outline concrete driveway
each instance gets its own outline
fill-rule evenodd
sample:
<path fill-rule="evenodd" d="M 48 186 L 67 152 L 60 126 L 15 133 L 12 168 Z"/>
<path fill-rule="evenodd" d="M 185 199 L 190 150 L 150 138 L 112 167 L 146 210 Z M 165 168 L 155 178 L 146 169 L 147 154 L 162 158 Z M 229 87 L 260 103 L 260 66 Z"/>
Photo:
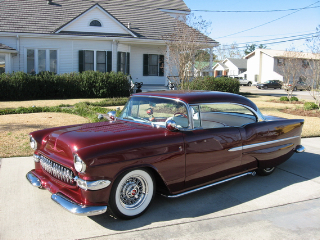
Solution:
<path fill-rule="evenodd" d="M 288 161 L 281 165 L 270 177 L 248 176 L 183 197 L 175 199 L 167 199 L 160 196 L 156 196 L 152 205 L 146 214 L 134 220 L 124 221 L 111 218 L 108 214 L 91 217 L 81 217 L 68 213 L 50 199 L 50 191 L 33 188 L 25 178 L 25 174 L 35 165 L 31 157 L 11 158 L 2 159 L 0 171 L 0 240 L 11 239 L 320 239 L 320 138 L 302 139 L 302 144 L 307 148 L 306 152 L 301 154 L 294 154 Z"/>

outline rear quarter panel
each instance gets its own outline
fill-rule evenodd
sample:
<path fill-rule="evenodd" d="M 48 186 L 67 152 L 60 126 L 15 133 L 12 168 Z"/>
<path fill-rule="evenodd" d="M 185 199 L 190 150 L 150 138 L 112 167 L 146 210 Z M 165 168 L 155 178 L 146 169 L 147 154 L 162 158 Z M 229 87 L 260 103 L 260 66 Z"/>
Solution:
<path fill-rule="evenodd" d="M 297 145 L 300 145 L 302 128 L 304 123 L 304 119 L 280 119 L 272 121 L 260 122 L 249 124 L 244 127 L 244 131 L 241 131 L 243 140 L 243 154 L 242 163 L 252 166 L 256 165 L 256 167 L 261 168 L 273 167 L 278 165 L 289 159 L 292 155 Z"/>

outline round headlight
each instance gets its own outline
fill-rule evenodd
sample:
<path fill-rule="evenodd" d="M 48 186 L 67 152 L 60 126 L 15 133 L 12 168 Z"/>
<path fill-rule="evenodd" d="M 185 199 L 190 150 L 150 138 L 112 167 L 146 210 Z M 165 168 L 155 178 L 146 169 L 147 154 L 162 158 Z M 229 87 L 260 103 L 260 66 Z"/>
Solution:
<path fill-rule="evenodd" d="M 30 137 L 30 145 L 33 150 L 36 150 L 37 148 L 37 143 L 35 139 L 31 136 Z"/>
<path fill-rule="evenodd" d="M 85 172 L 86 168 L 86 164 L 83 162 L 79 156 L 75 155 L 74 160 L 74 166 L 76 170 L 77 171 L 82 173 Z"/>

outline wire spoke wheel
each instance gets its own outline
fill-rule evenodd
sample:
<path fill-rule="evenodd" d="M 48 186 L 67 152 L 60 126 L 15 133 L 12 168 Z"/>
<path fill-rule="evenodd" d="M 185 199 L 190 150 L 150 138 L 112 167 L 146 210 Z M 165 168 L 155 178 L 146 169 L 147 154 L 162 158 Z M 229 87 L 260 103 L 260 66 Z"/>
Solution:
<path fill-rule="evenodd" d="M 109 209 L 111 213 L 115 216 L 119 218 L 126 219 L 131 219 L 139 216 L 145 212 L 149 206 L 151 202 L 154 195 L 155 189 L 155 184 L 154 179 L 152 173 L 146 170 L 142 169 L 137 169 L 121 174 L 115 181 L 111 191 L 109 202 Z"/>

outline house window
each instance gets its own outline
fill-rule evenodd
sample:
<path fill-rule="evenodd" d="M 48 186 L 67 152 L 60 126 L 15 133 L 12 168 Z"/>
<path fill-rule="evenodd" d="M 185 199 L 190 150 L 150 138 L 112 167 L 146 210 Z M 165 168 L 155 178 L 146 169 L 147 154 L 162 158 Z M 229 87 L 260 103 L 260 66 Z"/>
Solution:
<path fill-rule="evenodd" d="M 5 72 L 5 55 L 4 54 L 0 54 L 0 74 Z"/>
<path fill-rule="evenodd" d="M 143 57 L 143 76 L 164 76 L 164 55 L 148 54 L 144 54 Z"/>
<path fill-rule="evenodd" d="M 57 50 L 41 49 L 27 49 L 26 56 L 26 72 L 29 73 L 39 73 L 45 71 L 49 71 L 54 73 L 58 73 L 57 66 L 57 59 L 58 57 Z"/>
<path fill-rule="evenodd" d="M 107 72 L 111 72 L 112 68 L 112 51 L 105 51 L 85 50 L 80 50 L 79 53 L 79 72 L 87 71 L 91 70 L 94 71 Z"/>
<path fill-rule="evenodd" d="M 130 73 L 130 53 L 128 52 L 118 52 L 117 66 L 117 70 L 118 72 L 122 72 L 129 75 Z"/>
<path fill-rule="evenodd" d="M 217 77 L 221 77 L 223 75 L 223 71 L 219 70 L 215 71 L 217 72 Z"/>
<path fill-rule="evenodd" d="M 102 26 L 100 21 L 96 20 L 94 20 L 90 22 L 90 26 L 99 27 L 101 27 Z"/>
<path fill-rule="evenodd" d="M 302 61 L 302 67 L 304 68 L 308 68 L 309 66 L 309 61 L 305 59 L 303 60 Z"/>
<path fill-rule="evenodd" d="M 284 59 L 280 58 L 278 59 L 277 60 L 277 65 L 279 66 L 283 66 L 284 64 Z"/>

